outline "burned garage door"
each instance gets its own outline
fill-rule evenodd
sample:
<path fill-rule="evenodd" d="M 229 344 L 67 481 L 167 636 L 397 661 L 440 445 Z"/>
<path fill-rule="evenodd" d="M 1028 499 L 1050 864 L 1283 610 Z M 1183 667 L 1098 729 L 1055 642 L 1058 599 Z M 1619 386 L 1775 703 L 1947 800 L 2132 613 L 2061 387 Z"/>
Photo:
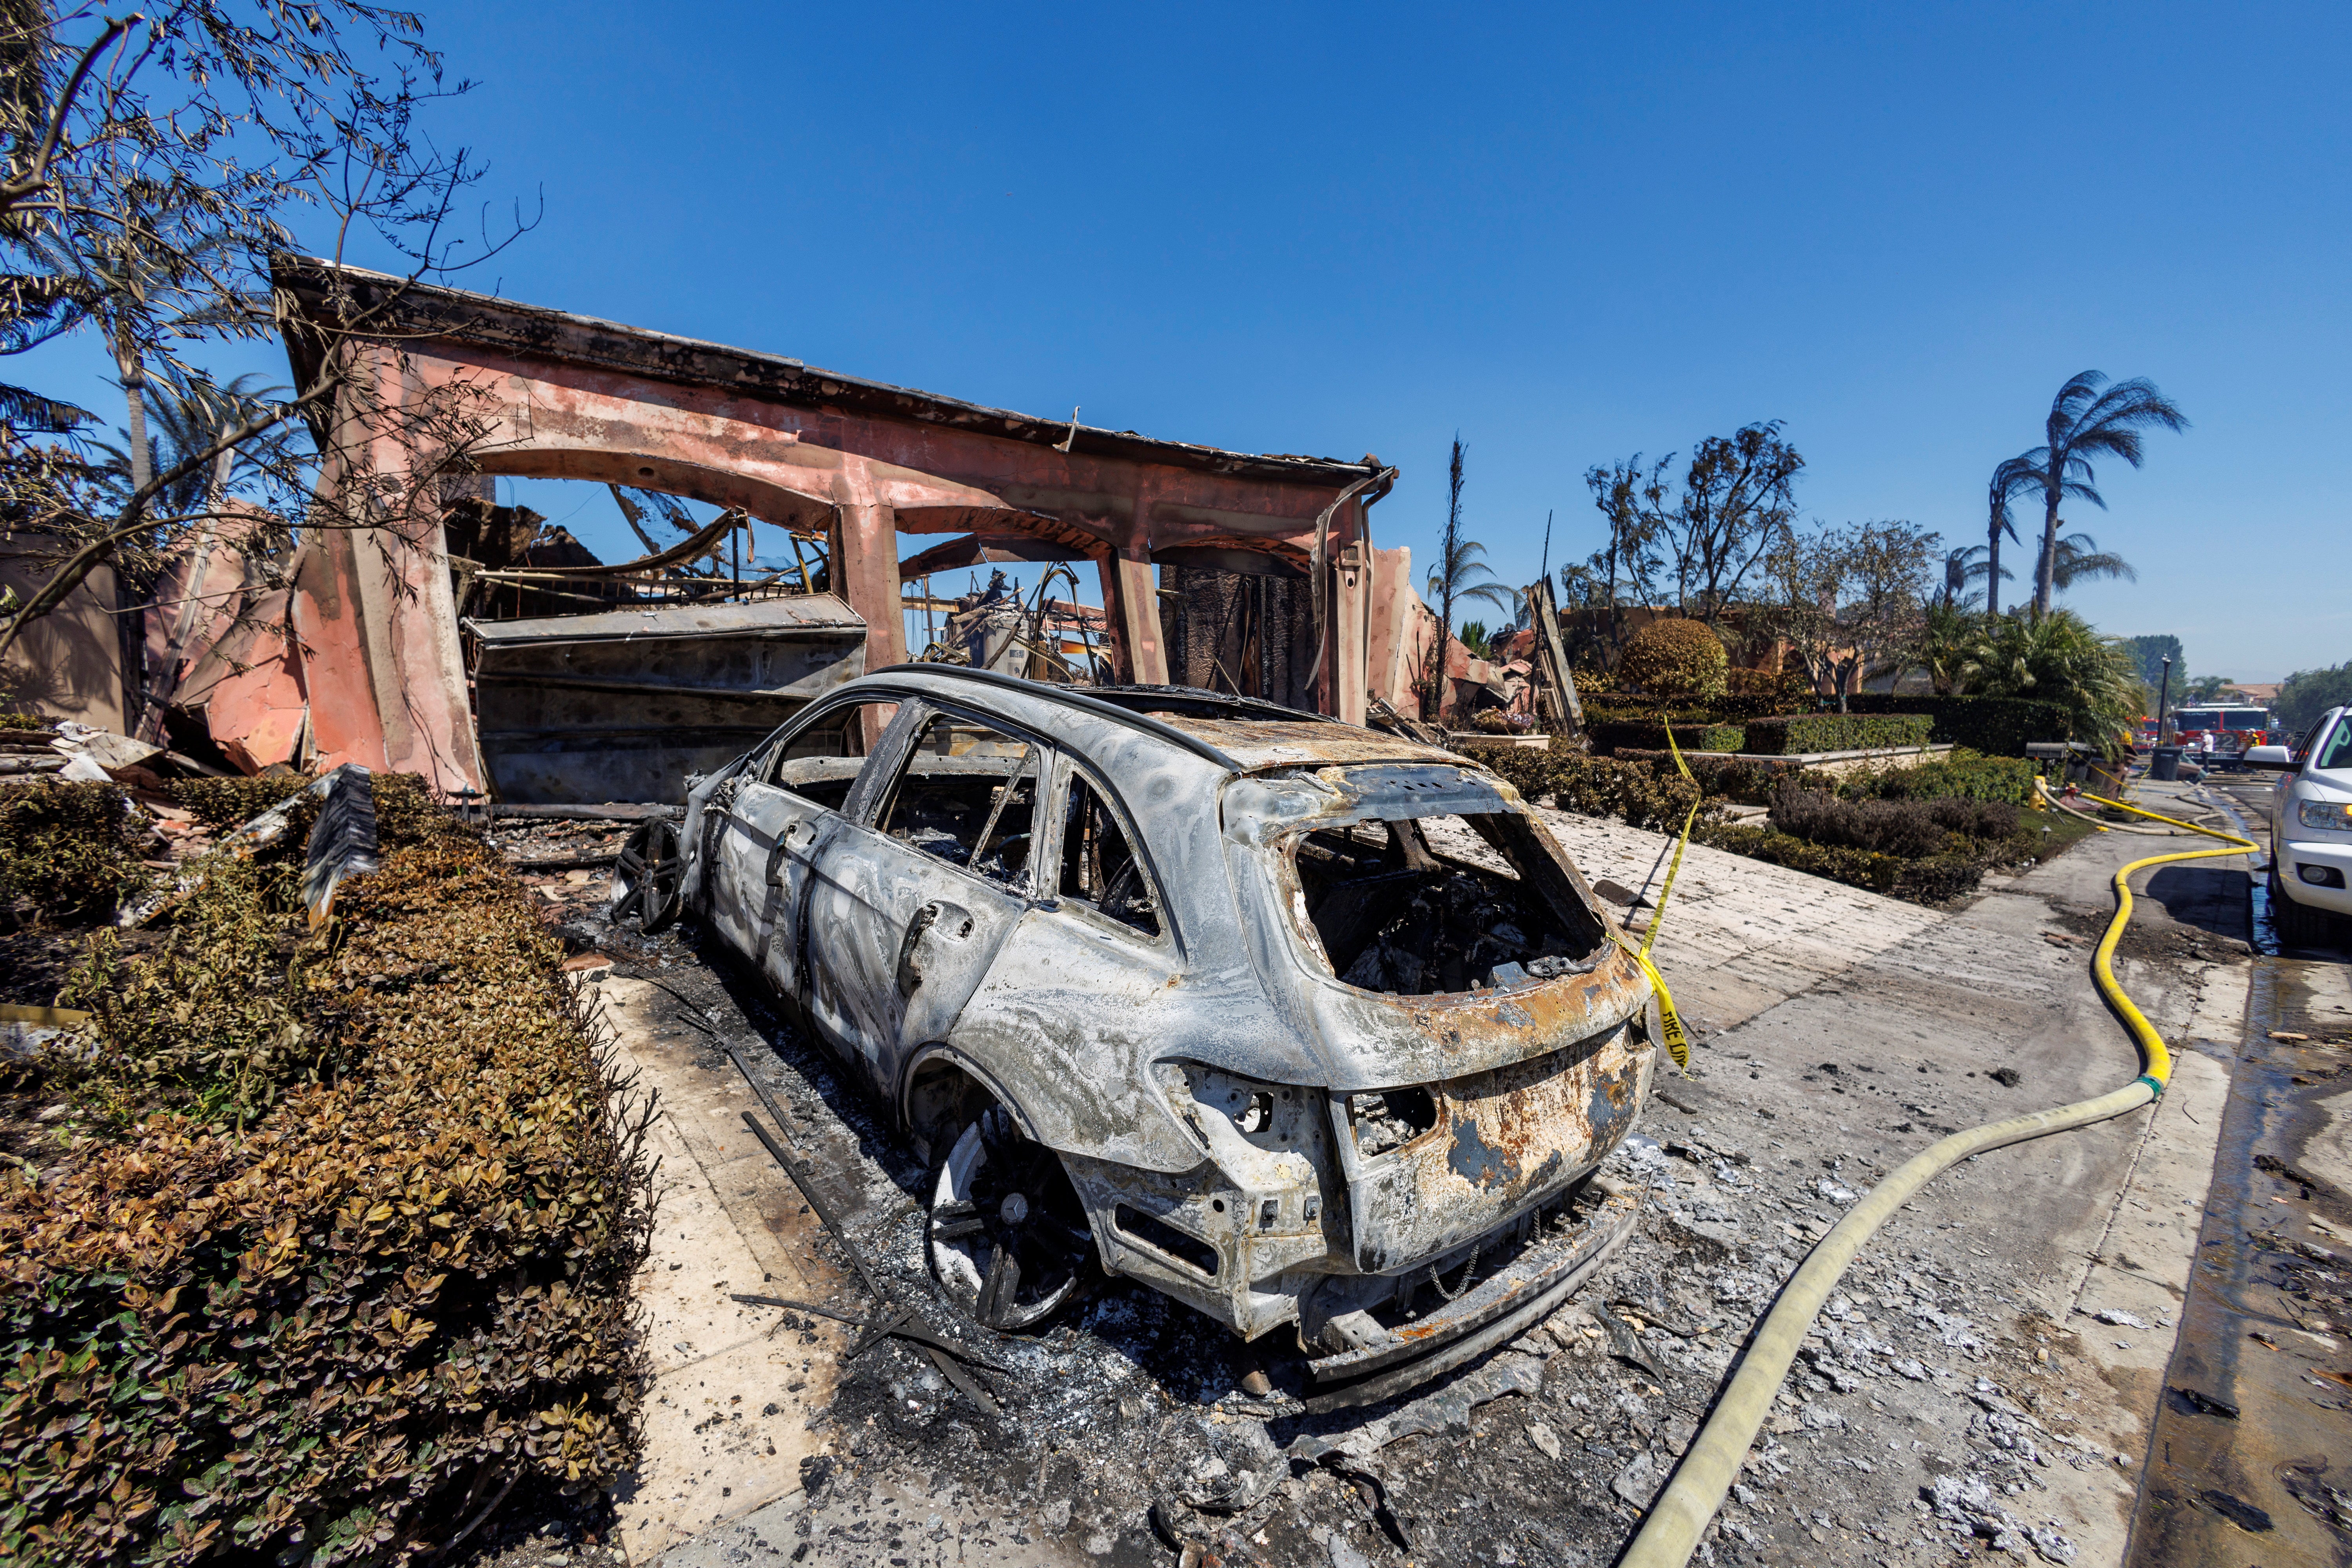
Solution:
<path fill-rule="evenodd" d="M 809 701 L 863 673 L 866 626 L 842 599 L 827 595 L 798 595 L 751 602 L 659 607 L 508 621 L 467 621 L 479 742 L 494 798 L 517 804 L 589 804 L 614 801 L 673 802 L 682 798 L 682 778 L 729 763 Z"/>

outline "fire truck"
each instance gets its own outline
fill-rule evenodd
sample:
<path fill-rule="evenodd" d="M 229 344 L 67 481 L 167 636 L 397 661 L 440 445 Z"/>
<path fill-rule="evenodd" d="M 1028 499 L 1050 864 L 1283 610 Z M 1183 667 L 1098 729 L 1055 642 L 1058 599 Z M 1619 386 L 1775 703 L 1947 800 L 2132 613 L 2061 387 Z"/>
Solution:
<path fill-rule="evenodd" d="M 2169 717 L 2176 734 L 2176 743 L 2208 756 L 2225 766 L 2236 767 L 2241 754 L 2250 746 L 2282 743 L 2284 738 L 2270 711 L 2261 707 L 2221 704 L 2204 704 L 2179 709 Z"/>

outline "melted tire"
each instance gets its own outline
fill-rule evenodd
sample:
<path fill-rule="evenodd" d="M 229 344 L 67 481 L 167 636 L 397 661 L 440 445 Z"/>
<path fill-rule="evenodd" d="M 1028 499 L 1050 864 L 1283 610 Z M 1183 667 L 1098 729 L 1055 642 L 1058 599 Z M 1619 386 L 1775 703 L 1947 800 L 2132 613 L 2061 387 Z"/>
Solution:
<path fill-rule="evenodd" d="M 964 1130 L 938 1165 L 926 1234 L 932 1274 L 954 1305 L 983 1326 L 1000 1332 L 1019 1332 L 1046 1321 L 1077 1296 L 1095 1272 L 1095 1246 L 1081 1206 L 1055 1152 L 1025 1138 L 1002 1107 L 992 1107 Z"/>
<path fill-rule="evenodd" d="M 679 884 L 683 870 L 677 826 L 667 818 L 657 817 L 644 822 L 624 843 L 615 870 L 627 885 L 612 913 L 616 921 L 634 914 L 643 933 L 655 934 L 675 923 L 680 912 Z"/>

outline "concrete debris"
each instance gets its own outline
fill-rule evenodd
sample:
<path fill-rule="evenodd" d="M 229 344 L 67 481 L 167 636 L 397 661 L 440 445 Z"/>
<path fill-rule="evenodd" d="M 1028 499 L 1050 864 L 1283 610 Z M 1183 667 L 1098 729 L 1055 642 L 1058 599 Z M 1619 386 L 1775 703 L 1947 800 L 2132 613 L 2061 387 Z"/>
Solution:
<path fill-rule="evenodd" d="M 2036 1527 L 2000 1505 L 1990 1483 L 1982 1476 L 1946 1476 L 1936 1479 L 1930 1492 L 1934 1515 L 1947 1526 L 1989 1540 L 1992 1549 L 2024 1557 L 2029 1547 L 2050 1563 L 2067 1564 L 2074 1563 L 2077 1549 L 2062 1532 L 2053 1520 Z"/>
<path fill-rule="evenodd" d="M 1603 1166 L 1604 1171 L 1641 1185 L 1669 1192 L 1675 1190 L 1675 1177 L 1664 1147 L 1654 1139 L 1637 1131 L 1628 1135 Z"/>
<path fill-rule="evenodd" d="M 1530 1425 L 1527 1434 L 1530 1443 L 1549 1458 L 1557 1461 L 1560 1457 L 1562 1449 L 1559 1438 L 1548 1423 L 1538 1421 Z"/>
<path fill-rule="evenodd" d="M 1809 1404 L 1801 1406 L 1799 1412 L 1799 1421 L 1807 1430 L 1822 1431 L 1842 1428 L 1847 1424 L 1844 1416 L 1835 1409 L 1828 1406 Z"/>
<path fill-rule="evenodd" d="M 1771 1283 L 1759 1275 L 1747 1269 L 1730 1268 L 1717 1273 L 1711 1281 L 1714 1298 L 1721 1303 L 1747 1303 L 1759 1300 L 1771 1290 Z"/>
<path fill-rule="evenodd" d="M 1620 1499 L 1638 1509 L 1646 1509 L 1666 1479 L 1650 1454 L 1643 1452 L 1637 1455 L 1611 1482 L 1611 1490 Z"/>
<path fill-rule="evenodd" d="M 1257 1503 L 1290 1473 L 1285 1453 L 1276 1446 L 1262 1421 L 1243 1419 L 1223 1425 L 1199 1424 L 1199 1436 L 1208 1447 L 1193 1460 L 1187 1481 L 1175 1494 L 1190 1507 L 1207 1512 L 1229 1514 L 1244 1511 Z"/>

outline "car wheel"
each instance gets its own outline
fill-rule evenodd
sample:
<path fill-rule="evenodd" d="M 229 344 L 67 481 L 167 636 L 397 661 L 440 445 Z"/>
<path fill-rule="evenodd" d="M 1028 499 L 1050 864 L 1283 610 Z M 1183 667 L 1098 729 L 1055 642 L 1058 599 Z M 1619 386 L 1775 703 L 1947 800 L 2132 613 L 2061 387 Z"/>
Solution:
<path fill-rule="evenodd" d="M 2329 921 L 2326 912 L 2296 903 L 2288 894 L 2275 861 L 2269 873 L 2268 892 L 2273 924 L 2283 946 L 2309 947 L 2323 945 L 2327 939 Z"/>
<path fill-rule="evenodd" d="M 928 1226 L 932 1270 L 950 1298 L 978 1321 L 993 1330 L 1017 1331 L 1040 1322 L 1068 1302 L 1095 1264 L 1095 1248 L 1082 1207 L 1055 1151 L 1024 1137 L 1003 1108 L 992 1106 L 961 1133 L 940 1164 Z"/>
<path fill-rule="evenodd" d="M 679 912 L 678 889 L 683 868 L 676 825 L 664 816 L 647 820 L 625 840 L 618 857 L 616 879 L 625 888 L 612 910 L 615 922 L 634 913 L 642 931 L 651 935 L 675 923 Z"/>

